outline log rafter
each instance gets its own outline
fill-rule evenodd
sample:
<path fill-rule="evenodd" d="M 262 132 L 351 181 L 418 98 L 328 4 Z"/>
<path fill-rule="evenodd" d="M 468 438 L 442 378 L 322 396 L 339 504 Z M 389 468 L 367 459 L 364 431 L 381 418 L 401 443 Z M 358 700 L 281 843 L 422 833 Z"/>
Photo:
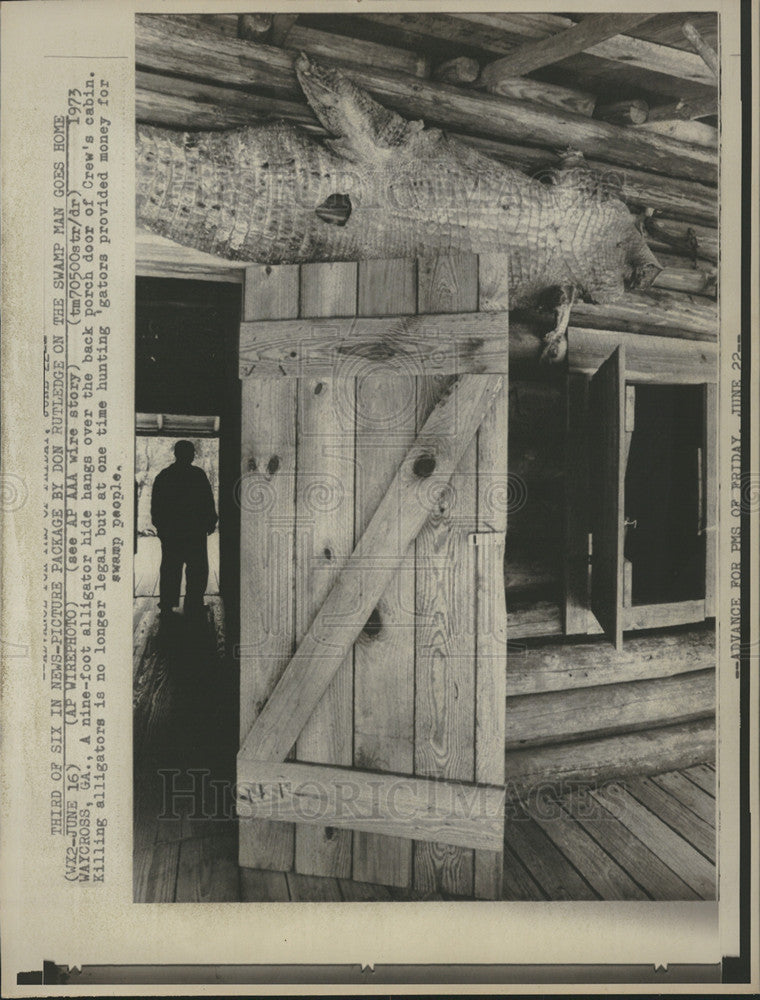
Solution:
<path fill-rule="evenodd" d="M 539 40 L 527 43 L 509 55 L 486 66 L 481 73 L 481 84 L 489 89 L 493 88 L 499 80 L 522 75 L 582 52 L 603 41 L 641 23 L 651 17 L 651 13 L 623 14 L 617 13 L 588 15 L 579 24 Z"/>
<path fill-rule="evenodd" d="M 648 135 L 572 113 L 558 115 L 535 105 L 508 100 L 484 93 L 471 93 L 449 85 L 385 71 L 371 66 L 361 68 L 346 66 L 344 72 L 383 104 L 410 118 L 421 118 L 430 124 L 513 141 L 526 141 L 533 145 L 573 146 L 591 157 L 625 166 L 635 161 L 639 167 L 658 173 L 711 183 L 718 181 L 715 152 L 657 135 Z M 213 82 L 249 89 L 259 86 L 277 96 L 301 96 L 293 66 L 297 55 L 291 51 L 231 38 L 220 48 L 217 35 L 177 23 L 170 31 L 162 17 L 141 14 L 136 20 L 137 67 L 187 76 L 189 65 Z"/>

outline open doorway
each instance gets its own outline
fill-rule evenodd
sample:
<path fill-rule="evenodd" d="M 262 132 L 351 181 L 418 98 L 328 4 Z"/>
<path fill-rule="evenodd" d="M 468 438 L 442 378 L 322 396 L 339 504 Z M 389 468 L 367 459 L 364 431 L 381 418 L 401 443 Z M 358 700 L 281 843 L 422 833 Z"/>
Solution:
<path fill-rule="evenodd" d="M 134 579 L 134 598 L 159 597 L 161 546 L 151 514 L 151 497 L 157 474 L 174 462 L 174 446 L 178 440 L 189 440 L 195 451 L 194 464 L 203 470 L 210 484 L 215 508 L 219 510 L 219 416 L 193 417 L 183 415 L 137 414 L 135 460 L 136 498 Z M 214 531 L 208 536 L 207 545 L 209 571 L 206 595 L 213 598 L 220 595 L 220 573 L 219 531 Z M 180 598 L 184 599 L 186 592 L 186 573 L 183 573 L 180 585 Z M 165 428 L 171 435 L 164 433 Z"/>
<path fill-rule="evenodd" d="M 136 462 L 139 469 L 145 438 L 174 440 L 166 445 L 150 445 L 151 449 L 167 449 L 164 465 L 171 464 L 173 441 L 183 438 L 196 444 L 196 457 L 212 449 L 216 451 L 216 468 L 212 484 L 219 518 L 217 533 L 209 538 L 209 556 L 213 559 L 212 546 L 218 546 L 217 583 L 210 574 L 208 594 L 218 594 L 224 606 L 226 644 L 233 646 L 238 640 L 240 522 L 235 487 L 240 475 L 240 386 L 237 363 L 241 286 L 230 282 L 141 277 L 136 281 L 136 347 L 135 370 Z M 145 511 L 147 485 L 136 482 L 143 506 L 138 511 L 138 547 L 141 531 L 150 532 L 150 520 Z"/>
<path fill-rule="evenodd" d="M 197 871 L 191 860 L 201 835 L 234 857 L 237 824 L 225 801 L 213 801 L 215 787 L 229 787 L 234 778 L 238 709 L 238 631 L 240 522 L 235 490 L 240 474 L 240 388 L 237 365 L 241 286 L 231 283 L 138 277 L 136 293 L 135 420 L 135 565 L 133 618 L 134 879 L 134 901 L 150 901 L 163 878 L 151 845 L 161 844 L 160 858 L 180 857 L 187 871 Z M 209 482 L 218 523 L 210 535 L 199 529 L 207 548 L 209 574 L 201 604 L 189 614 L 187 588 L 189 563 L 185 563 L 176 613 L 159 614 L 162 547 L 152 520 L 151 503 L 156 475 L 175 466 L 175 445 L 182 440 L 193 447 L 192 464 Z M 170 510 L 177 524 L 186 494 L 181 477 L 172 481 Z M 179 891 L 181 898 L 196 899 L 200 887 L 192 879 Z M 195 583 L 201 578 L 196 558 Z"/>

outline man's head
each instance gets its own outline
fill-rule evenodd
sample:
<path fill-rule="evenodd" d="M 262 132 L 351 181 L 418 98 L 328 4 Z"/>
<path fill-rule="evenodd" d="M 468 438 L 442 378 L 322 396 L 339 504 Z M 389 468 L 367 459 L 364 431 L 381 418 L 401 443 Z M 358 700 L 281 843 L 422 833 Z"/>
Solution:
<path fill-rule="evenodd" d="M 195 450 L 194 446 L 190 441 L 184 440 L 180 440 L 175 444 L 174 449 L 175 458 L 177 463 L 183 465 L 188 465 L 192 464 L 195 454 Z"/>

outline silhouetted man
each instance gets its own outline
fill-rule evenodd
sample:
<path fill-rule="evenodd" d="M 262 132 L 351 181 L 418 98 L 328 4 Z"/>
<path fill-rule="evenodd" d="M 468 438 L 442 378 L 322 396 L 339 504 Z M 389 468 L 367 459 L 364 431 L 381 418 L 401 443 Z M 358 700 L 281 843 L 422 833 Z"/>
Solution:
<path fill-rule="evenodd" d="M 167 617 L 179 602 L 182 567 L 186 566 L 186 579 L 185 614 L 193 615 L 201 613 L 208 577 L 207 535 L 214 531 L 217 521 L 217 515 L 210 483 L 203 469 L 192 464 L 195 454 L 194 446 L 190 441 L 180 440 L 174 446 L 175 462 L 156 475 L 152 491 L 151 516 L 162 545 L 159 606 L 163 617 Z"/>

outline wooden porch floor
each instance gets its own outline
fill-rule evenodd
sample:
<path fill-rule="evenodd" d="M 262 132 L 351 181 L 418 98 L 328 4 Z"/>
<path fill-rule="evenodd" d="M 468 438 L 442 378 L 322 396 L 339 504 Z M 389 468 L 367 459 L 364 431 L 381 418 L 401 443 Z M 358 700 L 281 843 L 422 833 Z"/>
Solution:
<path fill-rule="evenodd" d="M 134 560 L 134 593 L 136 597 L 159 596 L 159 579 L 161 559 L 161 541 L 156 535 L 140 535 L 138 539 L 137 551 Z M 208 537 L 207 544 L 209 567 L 207 594 L 219 595 L 219 532 L 217 531 Z M 183 571 L 181 583 L 181 596 L 185 594 L 185 575 Z"/>
<path fill-rule="evenodd" d="M 377 901 L 461 898 L 445 894 L 424 894 L 339 879 L 243 869 L 237 866 L 237 824 L 231 799 L 237 746 L 237 661 L 224 648 L 223 610 L 220 597 L 207 597 L 207 621 L 195 624 L 180 619 L 159 629 L 155 597 L 136 598 L 134 608 L 134 731 L 135 735 L 134 898 L 136 902 L 267 901 Z M 690 900 L 715 898 L 715 768 L 709 763 L 652 776 L 627 777 L 592 790 L 574 789 L 560 796 L 547 793 L 525 804 L 508 804 L 506 813 L 503 900 Z"/>

